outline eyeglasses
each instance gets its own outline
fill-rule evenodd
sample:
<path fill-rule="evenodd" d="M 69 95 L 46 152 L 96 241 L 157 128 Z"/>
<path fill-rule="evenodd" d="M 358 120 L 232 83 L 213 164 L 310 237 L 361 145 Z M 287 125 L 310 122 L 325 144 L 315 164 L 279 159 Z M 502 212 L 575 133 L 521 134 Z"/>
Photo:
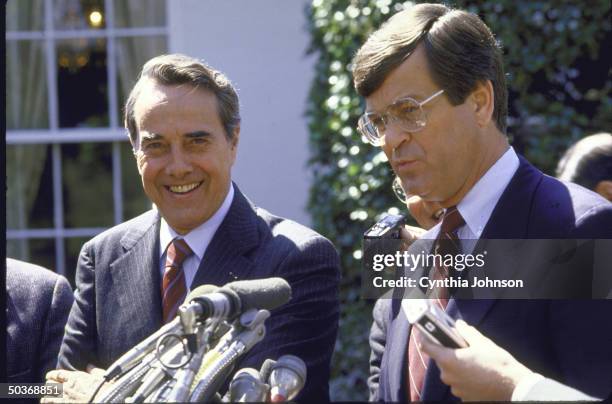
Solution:
<path fill-rule="evenodd" d="M 384 143 L 384 137 L 387 125 L 395 121 L 403 131 L 410 132 L 416 132 L 421 130 L 425 127 L 427 117 L 422 107 L 427 103 L 442 94 L 445 91 L 442 89 L 420 102 L 410 97 L 400 99 L 387 107 L 385 111 L 381 114 L 371 112 L 363 114 L 358 121 L 358 129 L 363 136 L 374 146 L 382 146 Z"/>

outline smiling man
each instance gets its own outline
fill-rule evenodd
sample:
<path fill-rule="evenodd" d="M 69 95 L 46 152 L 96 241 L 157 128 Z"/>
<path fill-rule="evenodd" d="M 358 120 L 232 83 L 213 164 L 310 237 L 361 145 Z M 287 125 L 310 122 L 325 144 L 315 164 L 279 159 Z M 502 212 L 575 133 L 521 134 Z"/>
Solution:
<path fill-rule="evenodd" d="M 274 311 L 266 323 L 266 338 L 254 347 L 238 366 L 259 368 L 265 359 L 290 354 L 300 357 L 307 365 L 307 382 L 298 399 L 310 402 L 327 401 L 330 360 L 337 332 L 339 311 L 338 302 L 339 262 L 336 251 L 330 242 L 313 231 L 292 221 L 277 217 L 251 203 L 231 180 L 231 169 L 236 157 L 240 134 L 240 121 L 238 97 L 230 81 L 221 73 L 195 59 L 181 55 L 167 55 L 154 58 L 146 63 L 125 107 L 125 120 L 145 192 L 156 208 L 106 231 L 85 244 L 78 259 L 76 300 L 69 318 L 59 360 L 60 370 L 50 373 L 49 378 L 65 382 L 66 388 L 80 387 L 80 391 L 69 392 L 68 397 L 82 402 L 94 381 L 94 377 L 82 372 L 91 367 L 106 368 L 128 350 L 176 316 L 177 309 L 189 291 L 202 284 L 222 285 L 235 280 L 264 278 L 274 276 L 285 278 L 292 286 L 292 300 Z"/>
<path fill-rule="evenodd" d="M 145 192 L 158 209 L 165 222 L 170 223 L 172 229 L 181 234 L 186 234 L 208 220 L 221 206 L 231 187 L 230 170 L 235 161 L 240 131 L 238 118 L 234 116 L 228 124 L 228 136 L 217 110 L 217 100 L 215 94 L 190 85 L 171 86 L 157 83 L 154 79 L 144 79 L 138 86 L 139 98 L 132 98 L 128 105 L 134 115 L 127 117 L 129 126 L 134 125 L 138 132 L 134 149 Z"/>
<path fill-rule="evenodd" d="M 432 208 L 420 212 L 434 212 L 440 207 L 446 209 L 442 221 L 420 237 L 434 241 L 434 250 L 453 254 L 470 253 L 476 239 L 479 250 L 490 239 L 612 239 L 612 205 L 594 193 L 573 184 L 563 183 L 545 175 L 516 153 L 509 144 L 506 134 L 507 92 L 501 50 L 491 31 L 477 15 L 438 4 L 418 4 L 396 14 L 368 38 L 353 60 L 354 85 L 358 93 L 366 99 L 366 110 L 359 122 L 359 130 L 372 145 L 382 147 L 405 192 Z M 531 369 L 598 397 L 607 397 L 612 387 L 612 325 L 598 317 L 611 315 L 612 302 L 608 300 L 472 300 L 456 298 L 450 288 L 440 287 L 432 300 L 452 318 L 464 320 L 481 331 Z M 370 336 L 371 356 L 370 399 L 382 401 L 454 401 L 460 398 L 458 377 L 468 379 L 473 375 L 429 358 L 422 348 L 423 335 L 408 322 L 400 299 L 380 300 L 375 307 L 373 324 Z M 564 283 L 571 291 L 593 286 L 594 254 L 592 244 L 585 243 L 583 261 L 569 270 L 577 284 Z M 505 274 L 515 267 L 525 267 L 542 256 L 533 243 L 521 243 L 528 248 L 495 269 Z M 516 397 L 511 389 L 504 395 L 490 396 L 484 388 L 468 398 L 483 401 L 508 401 Z M 443 280 L 458 273 L 451 267 L 441 266 L 426 269 L 430 278 Z M 456 350 L 456 358 L 467 357 L 479 347 L 469 347 Z M 517 391 L 528 390 L 533 380 L 517 380 Z M 544 273 L 555 261 L 545 261 L 537 270 Z M 557 258 L 562 251 L 551 249 Z"/>

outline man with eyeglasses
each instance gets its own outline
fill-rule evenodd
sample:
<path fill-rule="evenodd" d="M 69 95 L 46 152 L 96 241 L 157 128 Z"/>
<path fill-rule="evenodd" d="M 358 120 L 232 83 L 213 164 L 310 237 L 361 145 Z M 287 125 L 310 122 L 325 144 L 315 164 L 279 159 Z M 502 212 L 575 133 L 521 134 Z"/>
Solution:
<path fill-rule="evenodd" d="M 439 207 L 444 209 L 442 220 L 420 237 L 441 244 L 443 240 L 451 241 L 456 254 L 467 248 L 466 240 L 510 239 L 612 239 L 612 205 L 595 194 L 573 184 L 563 183 L 543 174 L 512 149 L 506 136 L 507 92 L 500 48 L 489 28 L 476 15 L 437 4 L 418 4 L 398 13 L 368 38 L 353 60 L 354 86 L 366 102 L 366 111 L 358 123 L 359 130 L 370 143 L 383 149 L 406 194 L 420 201 L 421 212 L 437 212 Z M 607 397 L 612 389 L 612 327 L 610 320 L 611 301 L 573 300 L 545 300 L 457 299 L 450 288 L 439 288 L 435 301 L 453 319 L 464 319 L 531 369 L 597 397 Z M 435 363 L 423 350 L 423 335 L 409 325 L 400 299 L 381 300 L 376 305 L 370 338 L 371 354 L 370 399 L 382 401 L 444 401 L 462 399 L 493 400 L 521 400 L 521 393 L 537 382 L 529 372 L 517 372 L 499 389 L 482 388 L 475 396 L 462 396 L 448 363 Z M 487 362 L 492 358 L 473 355 L 479 347 L 456 349 L 456 357 Z M 456 274 L 452 267 L 430 268 L 429 277 L 448 277 Z M 591 267 L 574 268 L 591 286 Z M 470 378 L 470 371 L 465 371 L 459 377 Z M 517 263 L 527 263 L 526 258 L 520 258 Z"/>

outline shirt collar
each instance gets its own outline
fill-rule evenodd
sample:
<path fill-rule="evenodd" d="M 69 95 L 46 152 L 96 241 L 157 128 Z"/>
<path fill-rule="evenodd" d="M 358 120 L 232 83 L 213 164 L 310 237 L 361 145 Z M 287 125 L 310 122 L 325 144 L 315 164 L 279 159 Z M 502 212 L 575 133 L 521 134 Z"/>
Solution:
<path fill-rule="evenodd" d="M 496 205 L 505 189 L 514 175 L 519 166 L 519 160 L 514 148 L 510 147 L 485 173 L 468 192 L 462 200 L 458 203 L 457 208 L 464 219 L 474 239 L 479 239 Z M 442 223 L 438 223 L 424 234 L 421 239 L 435 239 L 438 234 Z"/>
<path fill-rule="evenodd" d="M 229 190 L 223 202 L 217 211 L 206 221 L 192 230 L 184 236 L 179 235 L 175 230 L 170 227 L 163 217 L 161 218 L 160 233 L 160 258 L 162 257 L 171 241 L 177 237 L 183 238 L 197 257 L 199 262 L 201 261 L 207 248 L 215 233 L 229 211 L 234 195 L 233 183 L 230 183 Z"/>
<path fill-rule="evenodd" d="M 467 193 L 457 206 L 458 209 L 475 238 L 479 239 L 493 211 L 503 192 L 512 178 L 519 166 L 519 159 L 512 147 L 510 147 L 477 182 Z"/>

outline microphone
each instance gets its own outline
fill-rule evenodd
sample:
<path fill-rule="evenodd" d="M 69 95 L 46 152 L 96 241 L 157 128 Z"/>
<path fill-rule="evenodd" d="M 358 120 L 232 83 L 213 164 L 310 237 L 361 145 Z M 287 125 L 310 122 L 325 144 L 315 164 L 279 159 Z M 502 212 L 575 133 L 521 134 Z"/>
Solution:
<path fill-rule="evenodd" d="M 305 363 L 299 358 L 293 355 L 282 355 L 272 367 L 270 375 L 270 396 L 271 402 L 285 402 L 293 399 L 301 390 L 305 384 L 307 371 Z"/>
<path fill-rule="evenodd" d="M 194 309 L 196 317 L 205 318 L 214 318 L 233 319 L 242 313 L 254 308 L 272 310 L 286 303 L 291 297 L 291 288 L 283 278 L 273 277 L 271 278 L 231 282 L 211 293 L 207 288 L 204 294 L 200 287 L 191 292 L 189 303 Z"/>
<path fill-rule="evenodd" d="M 260 376 L 260 372 L 252 368 L 244 368 L 237 372 L 231 382 L 229 388 L 229 402 L 265 402 L 268 394 L 268 387 L 262 380 Z"/>
<path fill-rule="evenodd" d="M 181 322 L 179 318 L 175 318 L 170 322 L 161 327 L 159 330 L 149 336 L 123 355 L 108 368 L 104 375 L 104 379 L 108 381 L 124 373 L 128 370 L 148 353 L 153 350 L 158 339 L 163 335 L 167 333 L 174 333 L 181 329 Z M 210 293 L 218 289 L 216 285 L 201 285 L 188 295 L 185 302 L 189 302 L 193 297 Z"/>
<path fill-rule="evenodd" d="M 273 360 L 268 358 L 263 363 L 259 371 L 261 379 L 262 380 L 269 380 L 269 377 L 273 367 L 276 363 L 277 362 Z"/>
<path fill-rule="evenodd" d="M 198 382 L 193 388 L 190 401 L 209 401 L 214 393 L 220 388 L 222 383 L 229 377 L 234 366 L 239 357 L 250 350 L 254 345 L 262 340 L 265 336 L 265 331 L 264 322 L 270 315 L 269 310 L 261 310 L 252 309 L 241 315 L 240 324 L 229 331 L 225 335 L 213 350 L 209 351 L 204 359 L 197 376 Z"/>
<path fill-rule="evenodd" d="M 228 288 L 233 291 L 239 296 L 241 304 L 241 312 L 245 312 L 251 309 L 269 310 L 270 311 L 288 302 L 291 298 L 291 287 L 285 279 L 278 277 L 272 277 L 270 278 L 240 281 L 235 281 L 227 284 L 222 289 Z"/>
<path fill-rule="evenodd" d="M 163 326 L 156 332 L 152 334 L 122 356 L 110 366 L 104 374 L 104 378 L 108 381 L 118 376 L 123 374 L 128 370 L 148 353 L 153 350 L 158 339 L 158 338 L 167 333 L 174 332 L 180 329 L 180 324 L 177 317 L 170 322 Z"/>
<path fill-rule="evenodd" d="M 184 402 L 188 399 L 190 391 L 190 387 L 200 367 L 205 353 L 201 348 L 191 359 L 186 366 L 178 370 L 174 376 L 175 383 L 165 400 L 168 402 Z"/>
<path fill-rule="evenodd" d="M 202 296 L 217 291 L 220 287 L 216 285 L 209 284 L 205 284 L 199 286 L 192 290 L 190 292 L 186 297 L 183 303 L 183 304 L 187 304 L 193 300 L 194 298 Z"/>

